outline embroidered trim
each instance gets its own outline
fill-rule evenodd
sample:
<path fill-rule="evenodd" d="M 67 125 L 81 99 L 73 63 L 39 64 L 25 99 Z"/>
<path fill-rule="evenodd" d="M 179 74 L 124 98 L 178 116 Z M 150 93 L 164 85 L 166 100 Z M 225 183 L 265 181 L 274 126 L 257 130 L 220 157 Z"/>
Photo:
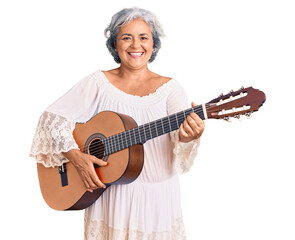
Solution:
<path fill-rule="evenodd" d="M 85 219 L 85 226 L 84 239 L 87 240 L 140 240 L 185 240 L 186 238 L 185 230 L 182 218 L 178 218 L 175 222 L 170 231 L 156 232 L 147 233 L 141 230 L 135 229 L 124 228 L 120 229 L 116 229 L 107 225 L 104 221 L 100 221 Z"/>

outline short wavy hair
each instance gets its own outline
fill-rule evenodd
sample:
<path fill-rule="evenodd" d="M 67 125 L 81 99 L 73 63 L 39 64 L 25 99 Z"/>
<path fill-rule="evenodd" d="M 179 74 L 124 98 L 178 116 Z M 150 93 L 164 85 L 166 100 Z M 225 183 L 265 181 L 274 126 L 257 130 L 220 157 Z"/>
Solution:
<path fill-rule="evenodd" d="M 117 63 L 121 63 L 119 56 L 115 48 L 115 43 L 117 39 L 117 35 L 119 28 L 123 25 L 128 23 L 133 20 L 138 18 L 142 19 L 150 26 L 152 34 L 153 40 L 153 51 L 151 56 L 149 62 L 153 61 L 157 55 L 159 50 L 161 47 L 161 42 L 160 37 L 165 36 L 161 25 L 156 16 L 151 12 L 147 10 L 135 7 L 133 8 L 126 8 L 120 11 L 113 16 L 109 25 L 105 30 L 104 33 L 107 39 L 106 44 L 109 51 Z"/>

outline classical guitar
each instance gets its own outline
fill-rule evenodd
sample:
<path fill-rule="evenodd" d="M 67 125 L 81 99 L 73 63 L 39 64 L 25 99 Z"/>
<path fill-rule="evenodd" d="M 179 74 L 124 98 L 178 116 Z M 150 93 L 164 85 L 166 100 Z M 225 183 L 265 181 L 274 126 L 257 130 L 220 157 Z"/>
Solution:
<path fill-rule="evenodd" d="M 95 166 L 96 173 L 101 181 L 108 187 L 113 184 L 128 184 L 135 180 L 141 172 L 144 162 L 144 153 L 143 144 L 149 140 L 178 129 L 185 119 L 191 112 L 195 112 L 202 119 L 223 119 L 228 120 L 229 117 L 238 117 L 242 115 L 248 116 L 253 112 L 258 110 L 266 100 L 265 94 L 261 91 L 251 88 L 242 88 L 235 92 L 231 91 L 229 94 L 221 95 L 217 98 L 205 104 L 202 104 L 148 123 L 138 126 L 134 120 L 129 116 L 115 112 L 107 111 L 101 112 L 85 123 L 77 123 L 73 133 L 76 142 L 82 152 L 93 155 L 110 163 L 105 167 Z M 37 163 L 38 174 L 40 186 L 43 197 L 48 205 L 52 208 L 58 210 L 78 210 L 86 208 L 96 201 L 102 194 L 106 190 L 101 188 L 96 189 L 92 193 L 87 191 L 82 182 L 74 166 L 69 161 L 61 166 L 50 168 L 46 168 L 42 164 Z"/>

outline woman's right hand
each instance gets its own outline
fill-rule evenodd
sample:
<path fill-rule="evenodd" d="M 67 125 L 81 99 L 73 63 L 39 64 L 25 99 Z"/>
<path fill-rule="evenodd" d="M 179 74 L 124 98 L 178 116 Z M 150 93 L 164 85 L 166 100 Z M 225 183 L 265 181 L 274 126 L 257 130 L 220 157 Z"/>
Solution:
<path fill-rule="evenodd" d="M 98 188 L 106 188 L 106 187 L 100 180 L 97 175 L 95 171 L 94 164 L 96 164 L 102 167 L 107 165 L 107 162 L 104 161 L 95 157 L 95 156 L 83 153 L 79 150 L 77 149 L 73 149 L 71 150 L 62 154 L 73 164 L 81 178 L 81 179 L 85 186 L 87 190 L 87 191 L 94 192 L 92 191 Z"/>

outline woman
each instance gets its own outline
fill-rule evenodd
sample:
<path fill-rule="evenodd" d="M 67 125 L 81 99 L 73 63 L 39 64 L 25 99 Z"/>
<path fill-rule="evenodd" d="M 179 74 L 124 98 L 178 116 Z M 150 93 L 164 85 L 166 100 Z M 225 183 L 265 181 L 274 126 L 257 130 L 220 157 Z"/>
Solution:
<path fill-rule="evenodd" d="M 31 155 L 48 167 L 59 165 L 67 161 L 71 161 L 77 170 L 88 191 L 92 191 L 105 186 L 96 175 L 93 164 L 97 164 L 102 167 L 107 164 L 96 157 L 82 153 L 73 139 L 72 133 L 76 122 L 85 122 L 101 111 L 109 110 L 129 115 L 140 125 L 166 116 L 188 108 L 185 92 L 176 79 L 161 76 L 148 70 L 148 62 L 152 62 L 155 58 L 161 45 L 160 37 L 164 34 L 156 17 L 150 12 L 139 8 L 123 9 L 114 15 L 109 26 L 104 33 L 108 37 L 107 46 L 116 62 L 120 64 L 118 68 L 107 71 L 97 71 L 76 84 L 71 90 L 49 107 L 41 116 L 32 146 Z M 185 235 L 180 205 L 180 198 L 178 177 L 176 172 L 187 172 L 196 153 L 200 137 L 204 129 L 204 122 L 193 112 L 183 123 L 177 131 L 152 139 L 144 144 L 145 163 L 142 171 L 138 178 L 130 184 L 124 185 L 113 185 L 107 189 L 99 199 L 85 211 L 85 239 L 185 239 Z"/>

